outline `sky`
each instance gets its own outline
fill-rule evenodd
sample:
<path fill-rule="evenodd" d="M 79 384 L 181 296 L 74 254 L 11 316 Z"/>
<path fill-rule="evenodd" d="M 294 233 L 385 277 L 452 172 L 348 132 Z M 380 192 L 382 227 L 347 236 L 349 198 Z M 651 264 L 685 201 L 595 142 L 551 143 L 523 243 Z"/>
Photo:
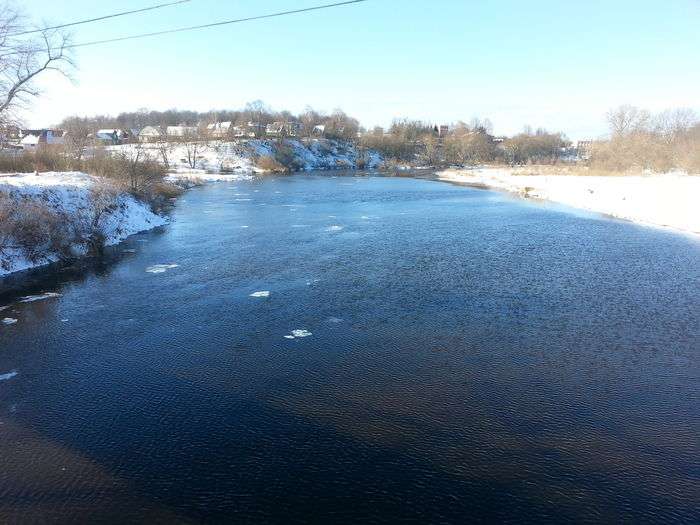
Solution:
<path fill-rule="evenodd" d="M 24 117 L 30 126 L 49 126 L 70 115 L 112 114 L 140 109 L 240 109 L 246 102 L 261 99 L 274 109 L 301 112 L 307 105 L 328 112 L 339 107 L 368 127 L 389 125 L 393 118 L 421 119 L 437 123 L 450 123 L 475 117 L 491 119 L 496 134 L 514 134 L 527 125 L 565 132 L 572 140 L 599 137 L 606 133 L 605 112 L 618 105 L 631 104 L 655 111 L 684 106 L 700 111 L 700 0 L 627 0 L 578 2 L 546 0 L 369 0 L 364 3 L 272 19 L 77 49 L 73 52 L 76 65 L 71 81 L 50 73 L 38 81 L 43 92 Z M 332 0 L 193 0 L 181 5 L 74 27 L 72 39 L 77 43 L 257 15 L 324 4 Z M 157 4 L 166 0 L 123 0 L 112 4 L 91 0 L 24 0 L 16 3 L 35 24 L 64 23 Z"/>

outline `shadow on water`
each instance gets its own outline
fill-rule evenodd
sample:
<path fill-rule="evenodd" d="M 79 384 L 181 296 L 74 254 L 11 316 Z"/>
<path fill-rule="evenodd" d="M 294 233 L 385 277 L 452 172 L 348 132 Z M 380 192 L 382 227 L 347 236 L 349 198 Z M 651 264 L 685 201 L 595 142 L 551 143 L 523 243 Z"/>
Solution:
<path fill-rule="evenodd" d="M 19 272 L 0 278 L 0 306 L 11 303 L 22 297 L 42 293 L 49 291 L 59 293 L 61 289 L 68 285 L 81 283 L 92 276 L 107 277 L 118 264 L 134 255 L 134 250 L 140 245 L 139 241 L 154 236 L 162 235 L 165 230 L 163 226 L 149 231 L 131 236 L 125 241 L 114 246 L 106 247 L 102 255 L 98 257 L 85 257 L 66 262 L 58 262 Z"/>

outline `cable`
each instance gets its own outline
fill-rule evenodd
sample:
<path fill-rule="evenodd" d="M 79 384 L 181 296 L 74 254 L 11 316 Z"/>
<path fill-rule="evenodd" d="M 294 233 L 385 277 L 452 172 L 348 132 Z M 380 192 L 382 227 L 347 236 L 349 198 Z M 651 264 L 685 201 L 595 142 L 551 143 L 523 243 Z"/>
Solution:
<path fill-rule="evenodd" d="M 190 2 L 192 0 L 179 0 L 173 2 L 165 3 L 152 6 L 129 11 L 121 12 L 94 18 L 38 29 L 12 33 L 4 36 L 9 37 L 31 34 L 78 25 L 95 22 L 117 17 L 129 15 L 177 5 Z"/>
<path fill-rule="evenodd" d="M 283 16 L 325 9 L 364 2 L 369 0 L 350 0 L 346 1 L 323 5 L 262 15 L 211 23 L 202 25 L 186 27 L 149 33 L 140 34 L 110 39 L 67 45 L 62 49 L 69 49 L 96 45 L 123 41 L 162 35 L 195 30 L 251 21 Z M 59 50 L 62 48 L 53 48 L 50 50 Z"/>

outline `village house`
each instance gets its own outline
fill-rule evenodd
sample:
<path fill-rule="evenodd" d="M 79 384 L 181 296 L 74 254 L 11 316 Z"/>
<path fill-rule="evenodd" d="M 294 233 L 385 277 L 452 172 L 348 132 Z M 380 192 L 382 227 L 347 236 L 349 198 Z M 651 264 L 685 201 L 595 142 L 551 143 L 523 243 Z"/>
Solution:
<path fill-rule="evenodd" d="M 121 144 L 129 140 L 132 136 L 130 131 L 119 129 L 100 129 L 95 134 L 95 140 L 106 145 L 116 145 Z"/>
<path fill-rule="evenodd" d="M 198 133 L 198 128 L 194 126 L 187 126 L 182 125 L 178 126 L 167 126 L 166 131 L 167 137 L 172 138 L 181 138 L 189 136 L 196 136 Z"/>
<path fill-rule="evenodd" d="M 207 131 L 209 135 L 213 138 L 226 138 L 231 130 L 232 126 L 232 121 L 222 122 L 212 123 L 207 126 Z"/>
<path fill-rule="evenodd" d="M 325 134 L 325 125 L 315 125 L 312 131 L 312 134 L 316 136 L 324 136 Z"/>
<path fill-rule="evenodd" d="M 34 149 L 43 145 L 60 145 L 64 143 L 64 139 L 65 131 L 61 130 L 47 129 L 35 129 L 31 130 L 22 130 L 20 144 L 23 149 Z"/>
<path fill-rule="evenodd" d="M 159 127 L 155 126 L 145 126 L 138 134 L 138 140 L 141 142 L 156 142 L 162 139 L 164 135 L 162 131 Z"/>
<path fill-rule="evenodd" d="M 281 137 L 286 136 L 290 137 L 294 137 L 298 135 L 300 128 L 300 124 L 295 122 L 275 122 L 266 126 L 266 136 Z"/>

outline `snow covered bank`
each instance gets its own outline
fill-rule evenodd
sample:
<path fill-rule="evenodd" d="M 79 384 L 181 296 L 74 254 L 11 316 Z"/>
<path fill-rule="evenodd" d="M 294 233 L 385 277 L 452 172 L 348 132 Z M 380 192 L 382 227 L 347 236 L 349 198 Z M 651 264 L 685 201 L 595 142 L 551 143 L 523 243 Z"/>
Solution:
<path fill-rule="evenodd" d="M 451 169 L 438 173 L 438 177 L 443 180 L 506 190 L 526 197 L 543 199 L 644 224 L 669 228 L 688 233 L 700 234 L 700 176 L 693 176 L 677 173 L 657 175 L 623 176 L 530 175 L 519 174 L 517 169 L 501 168 L 483 168 L 479 169 Z"/>
<path fill-rule="evenodd" d="M 304 140 L 292 139 L 276 140 L 246 139 L 234 141 L 213 141 L 131 144 L 108 147 L 113 154 L 125 153 L 132 156 L 138 151 L 143 156 L 167 164 L 174 177 L 180 177 L 193 180 L 213 181 L 239 180 L 243 176 L 267 172 L 265 168 L 260 167 L 260 160 L 266 158 L 274 159 L 294 171 L 326 170 L 337 169 L 377 169 L 384 161 L 376 151 L 360 151 L 353 143 L 326 139 L 312 139 Z"/>
<path fill-rule="evenodd" d="M 71 253 L 76 256 L 84 255 L 88 250 L 89 236 L 97 234 L 104 240 L 105 245 L 114 245 L 130 235 L 165 224 L 168 220 L 153 213 L 148 206 L 127 193 L 121 192 L 94 177 L 78 172 L 48 172 L 39 174 L 0 174 L 0 196 L 10 212 L 11 219 L 21 226 L 24 219 L 31 223 L 31 217 L 21 216 L 38 210 L 47 214 L 32 224 L 39 224 L 43 229 L 37 233 L 36 238 L 40 245 L 29 248 L 4 227 L 0 231 L 0 276 L 57 261 L 61 255 L 55 251 L 56 244 L 45 218 L 53 219 L 58 222 L 62 235 L 69 235 L 74 241 L 70 248 Z"/>

